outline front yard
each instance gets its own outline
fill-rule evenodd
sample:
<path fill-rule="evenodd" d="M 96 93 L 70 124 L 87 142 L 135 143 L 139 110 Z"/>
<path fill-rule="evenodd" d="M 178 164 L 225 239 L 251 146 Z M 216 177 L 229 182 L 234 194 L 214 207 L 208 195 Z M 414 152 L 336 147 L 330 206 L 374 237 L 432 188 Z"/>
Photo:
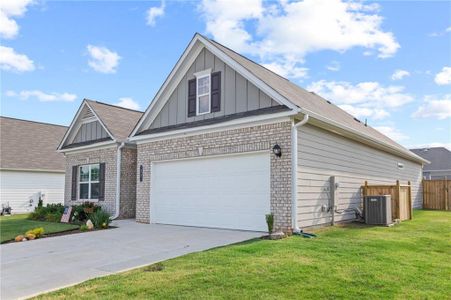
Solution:
<path fill-rule="evenodd" d="M 58 223 L 54 222 L 48 222 L 29 220 L 27 218 L 28 214 L 18 214 L 20 215 L 4 216 L 0 216 L 0 242 L 3 243 L 14 239 L 17 235 L 23 235 L 27 231 L 31 229 L 39 227 L 43 227 L 46 234 L 57 233 L 77 229 L 80 227 L 78 225 Z"/>
<path fill-rule="evenodd" d="M 358 299 L 391 299 L 422 298 L 449 299 L 451 268 L 451 216 L 450 212 L 415 211 L 414 220 L 404 222 L 396 227 L 371 227 L 356 225 L 322 229 L 318 231 L 319 237 L 315 239 L 306 239 L 296 236 L 277 241 L 255 240 L 244 243 L 188 255 L 164 262 L 160 265 L 147 267 L 111 276 L 96 279 L 40 297 L 46 299 L 81 298 L 173 298 L 203 299 L 208 298 L 246 299 L 261 298 L 288 298 L 327 299 L 335 298 Z"/>

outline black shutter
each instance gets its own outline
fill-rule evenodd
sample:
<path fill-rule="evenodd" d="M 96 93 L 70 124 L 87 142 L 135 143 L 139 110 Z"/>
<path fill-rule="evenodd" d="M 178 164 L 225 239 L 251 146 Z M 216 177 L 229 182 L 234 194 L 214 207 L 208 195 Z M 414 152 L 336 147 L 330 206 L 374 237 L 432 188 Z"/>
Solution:
<path fill-rule="evenodd" d="M 192 117 L 196 115 L 196 79 L 192 79 L 188 81 L 188 117 Z"/>
<path fill-rule="evenodd" d="M 99 195 L 98 200 L 100 201 L 104 201 L 105 197 L 105 163 L 100 163 L 99 172 Z"/>
<path fill-rule="evenodd" d="M 77 200 L 77 182 L 78 170 L 78 166 L 72 166 L 72 178 L 71 195 L 71 200 L 73 201 Z"/>
<path fill-rule="evenodd" d="M 211 74 L 211 112 L 216 112 L 220 111 L 221 105 L 221 72 L 216 72 Z"/>

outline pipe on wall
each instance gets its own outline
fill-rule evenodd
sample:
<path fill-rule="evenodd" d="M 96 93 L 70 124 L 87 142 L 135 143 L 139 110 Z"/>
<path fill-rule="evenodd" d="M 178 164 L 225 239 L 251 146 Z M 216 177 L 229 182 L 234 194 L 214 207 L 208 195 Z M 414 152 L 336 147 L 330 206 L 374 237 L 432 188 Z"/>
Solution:
<path fill-rule="evenodd" d="M 298 163 L 297 159 L 298 155 L 298 128 L 299 128 L 307 123 L 309 119 L 309 115 L 305 114 L 303 119 L 297 123 L 293 120 L 291 131 L 292 157 L 291 155 L 292 165 L 292 177 L 291 175 L 292 181 L 292 206 L 291 210 L 292 216 L 292 228 L 294 233 L 302 232 L 297 225 L 297 175 Z"/>
<path fill-rule="evenodd" d="M 118 146 L 117 151 L 117 157 L 116 164 L 117 162 L 116 169 L 116 197 L 115 210 L 115 214 L 110 218 L 113 220 L 119 217 L 120 211 L 120 198 L 121 178 L 121 165 L 122 149 L 125 145 L 124 141 Z"/>

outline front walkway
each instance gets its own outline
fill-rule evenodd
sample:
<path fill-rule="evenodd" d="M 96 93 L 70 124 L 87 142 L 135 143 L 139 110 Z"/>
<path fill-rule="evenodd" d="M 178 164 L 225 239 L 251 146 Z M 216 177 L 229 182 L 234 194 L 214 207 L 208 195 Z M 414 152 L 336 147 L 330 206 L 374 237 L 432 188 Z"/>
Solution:
<path fill-rule="evenodd" d="M 169 259 L 189 253 L 240 242 L 261 236 L 262 233 L 255 232 L 188 227 L 151 224 L 139 224 L 132 220 L 121 220 L 114 223 L 118 228 L 107 230 L 53 237 L 27 242 L 5 244 L 0 246 L 1 268 L 0 280 L 1 284 L 1 291 L 0 298 L 4 300 L 29 297 L 37 294 L 75 284 L 92 278 L 111 274 Z"/>

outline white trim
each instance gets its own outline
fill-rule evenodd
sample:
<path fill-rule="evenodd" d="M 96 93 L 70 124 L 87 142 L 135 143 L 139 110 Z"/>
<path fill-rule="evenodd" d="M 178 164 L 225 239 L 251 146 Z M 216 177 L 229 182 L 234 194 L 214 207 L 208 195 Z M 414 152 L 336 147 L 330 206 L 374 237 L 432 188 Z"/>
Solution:
<path fill-rule="evenodd" d="M 310 115 L 310 117 L 324 123 L 327 126 L 313 122 L 313 125 L 330 131 L 332 130 L 328 126 L 338 129 L 343 130 L 343 133 L 335 132 L 344 135 L 349 134 L 354 135 L 362 139 L 361 142 L 368 144 L 372 146 L 378 146 L 380 149 L 385 151 L 407 159 L 422 163 L 430 163 L 430 162 L 412 153 L 407 149 L 404 151 L 378 139 L 374 138 L 359 131 L 339 123 L 335 121 L 310 111 L 302 108 L 303 113 Z"/>
<path fill-rule="evenodd" d="M 194 73 L 193 75 L 196 77 L 202 77 L 207 75 L 211 75 L 212 71 L 212 69 L 210 68 Z"/>
<path fill-rule="evenodd" d="M 211 113 L 211 73 L 206 73 L 206 71 L 201 71 L 203 72 L 198 72 L 197 75 L 195 73 L 196 79 L 196 116 L 198 116 Z M 204 78 L 208 78 L 208 93 L 199 94 L 199 80 Z M 200 107 L 199 98 L 205 96 L 208 95 L 208 111 L 202 112 L 202 113 L 199 111 Z"/>
<path fill-rule="evenodd" d="M 122 150 L 126 144 L 123 142 L 118 146 L 116 155 L 116 189 L 115 193 L 116 197 L 115 206 L 115 211 L 114 215 L 110 218 L 113 220 L 119 217 L 120 213 L 120 202 L 121 178 L 122 172 L 121 167 L 122 159 L 121 161 L 122 154 Z"/>
<path fill-rule="evenodd" d="M 423 172 L 450 172 L 451 170 L 451 169 L 443 169 L 439 170 L 423 170 Z"/>
<path fill-rule="evenodd" d="M 59 150 L 57 150 L 57 152 L 62 153 L 78 153 L 90 151 L 103 149 L 111 147 L 116 145 L 116 143 L 117 142 L 109 140 L 111 141 L 99 142 L 101 143 L 95 143 L 88 145 L 77 147 Z"/>
<path fill-rule="evenodd" d="M 149 127 L 153 120 L 167 101 L 173 91 L 180 82 L 191 65 L 195 60 L 204 47 L 206 48 L 225 63 L 240 74 L 273 99 L 282 104 L 297 112 L 301 109 L 277 92 L 263 81 L 258 78 L 245 68 L 200 35 L 196 34 L 193 38 L 181 57 L 150 104 L 143 116 L 133 130 L 129 137 L 133 138 L 141 127 L 146 121 L 151 111 L 156 111 L 153 116 L 149 116 Z M 182 69 L 179 69 L 197 42 L 198 41 L 204 45 L 197 48 Z M 162 100 L 162 104 L 158 104 L 160 109 L 153 108 L 156 106 L 169 84 L 170 82 L 172 84 Z M 177 74 L 177 78 L 173 78 Z"/>
<path fill-rule="evenodd" d="M 90 123 L 98 120 L 97 119 L 94 115 L 93 117 L 85 118 L 86 119 L 81 119 L 79 123 L 82 124 Z"/>
<path fill-rule="evenodd" d="M 96 119 L 110 136 L 113 140 L 115 143 L 116 141 L 114 137 L 109 131 L 95 112 L 85 99 L 84 99 L 81 104 L 76 114 L 71 123 L 57 149 L 57 152 L 65 152 L 68 150 L 63 150 L 61 149 L 65 143 L 67 139 L 73 131 L 75 123 L 76 125 L 77 123 L 77 131 L 80 128 L 82 123 L 85 120 L 78 120 L 81 112 L 82 112 L 84 106 L 86 105 L 91 111 L 94 115 Z M 93 120 L 93 117 L 91 117 L 89 119 Z"/>
<path fill-rule="evenodd" d="M 96 198 L 91 198 L 91 184 L 100 183 L 100 179 L 93 181 L 91 178 L 91 174 L 92 166 L 97 165 L 100 172 L 100 163 L 92 163 L 88 164 L 78 165 L 78 173 L 79 175 L 77 187 L 78 187 L 78 199 L 76 200 L 83 201 L 97 201 L 100 199 Z M 89 166 L 89 170 L 88 172 L 89 176 L 88 181 L 81 181 L 81 168 L 85 166 Z M 88 197 L 89 198 L 85 199 L 80 198 L 81 190 L 81 184 L 88 184 Z M 100 173 L 99 174 L 100 177 Z"/>
<path fill-rule="evenodd" d="M 179 69 L 182 65 L 197 41 L 196 35 L 191 41 L 164 82 L 146 110 L 144 114 L 136 125 L 132 132 L 130 136 L 133 137 L 141 127 L 146 120 L 149 114 L 162 96 L 169 84 L 177 73 Z M 181 78 L 183 78 L 184 74 L 195 60 L 200 53 L 204 47 L 199 45 L 199 47 L 195 49 L 190 59 L 187 60 L 184 66 L 180 71 L 181 75 L 179 74 L 177 78 L 182 77 L 178 80 L 174 80 L 178 82 L 172 85 L 166 94 L 170 94 L 164 98 L 169 99 L 170 95 L 177 85 Z M 152 121 L 154 118 L 150 118 L 150 124 Z M 158 106 L 163 107 L 164 103 Z M 155 109 L 159 112 L 161 108 L 159 109 Z"/>
<path fill-rule="evenodd" d="M 210 125 L 201 126 L 192 128 L 176 130 L 165 132 L 132 137 L 128 140 L 136 142 L 136 144 L 140 144 L 158 140 L 163 140 L 169 138 L 173 138 L 189 136 L 201 134 L 248 127 L 276 123 L 290 120 L 289 117 L 298 113 L 289 110 L 288 112 L 277 113 L 237 119 L 226 122 Z"/>

